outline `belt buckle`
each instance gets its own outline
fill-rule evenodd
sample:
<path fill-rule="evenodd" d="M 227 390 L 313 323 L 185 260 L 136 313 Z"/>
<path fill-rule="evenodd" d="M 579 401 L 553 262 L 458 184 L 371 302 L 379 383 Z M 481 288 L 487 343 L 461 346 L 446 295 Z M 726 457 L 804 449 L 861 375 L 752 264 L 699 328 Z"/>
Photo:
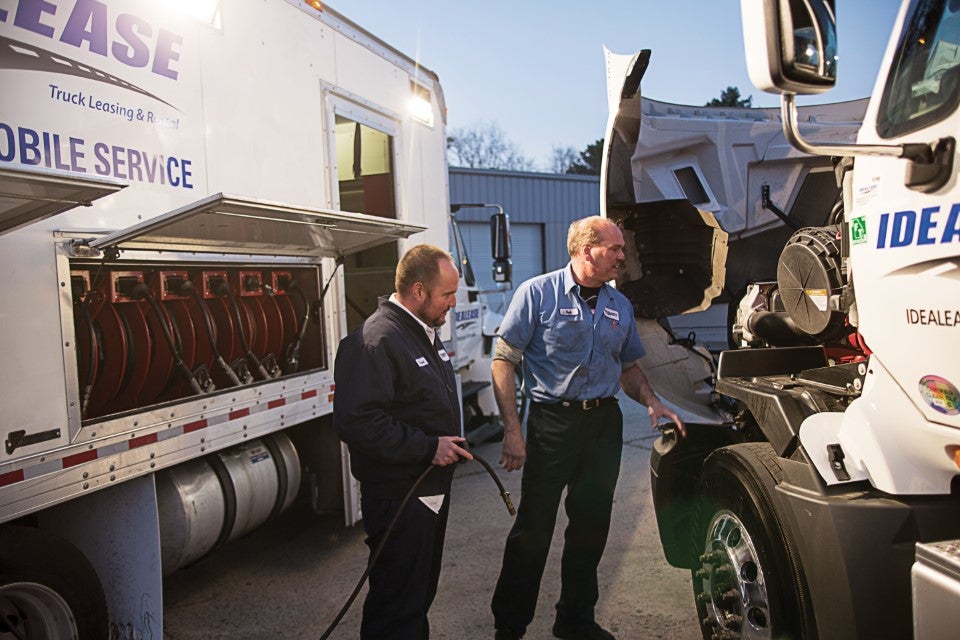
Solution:
<path fill-rule="evenodd" d="M 585 411 L 589 411 L 596 408 L 600 406 L 600 398 L 596 398 L 594 399 L 586 400 L 582 401 L 582 409 Z"/>

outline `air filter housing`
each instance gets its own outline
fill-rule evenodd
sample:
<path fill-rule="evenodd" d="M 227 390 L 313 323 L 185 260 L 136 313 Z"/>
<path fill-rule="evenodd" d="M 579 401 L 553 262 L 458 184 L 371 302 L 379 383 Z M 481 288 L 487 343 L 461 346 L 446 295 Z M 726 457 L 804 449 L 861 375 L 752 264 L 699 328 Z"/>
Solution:
<path fill-rule="evenodd" d="M 784 308 L 796 325 L 803 331 L 819 338 L 831 338 L 843 329 L 845 314 L 840 308 L 839 301 L 844 282 L 838 226 L 801 229 L 792 236 L 782 251 L 777 268 L 778 287 Z"/>

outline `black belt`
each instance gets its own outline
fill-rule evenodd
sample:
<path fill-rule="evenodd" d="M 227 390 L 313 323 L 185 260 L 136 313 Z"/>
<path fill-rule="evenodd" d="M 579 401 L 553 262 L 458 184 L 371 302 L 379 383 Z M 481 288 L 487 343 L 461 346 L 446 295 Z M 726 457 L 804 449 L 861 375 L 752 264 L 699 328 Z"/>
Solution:
<path fill-rule="evenodd" d="M 561 400 L 555 403 L 537 402 L 534 403 L 552 407 L 560 407 L 570 409 L 577 409 L 583 411 L 589 411 L 597 408 L 604 404 L 617 401 L 617 397 L 604 397 L 585 400 Z"/>

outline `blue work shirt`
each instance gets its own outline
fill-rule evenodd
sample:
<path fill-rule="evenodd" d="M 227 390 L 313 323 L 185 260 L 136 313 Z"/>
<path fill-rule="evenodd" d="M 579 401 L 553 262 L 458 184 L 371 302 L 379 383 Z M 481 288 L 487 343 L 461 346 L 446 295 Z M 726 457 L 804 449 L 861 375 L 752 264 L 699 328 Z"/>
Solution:
<path fill-rule="evenodd" d="M 614 396 L 620 389 L 622 363 L 635 361 L 645 354 L 634 320 L 632 305 L 624 295 L 605 282 L 600 289 L 595 311 L 579 296 L 579 287 L 574 279 L 570 263 L 565 268 L 529 279 L 517 288 L 498 332 L 499 336 L 512 346 L 523 350 L 524 388 L 534 401 L 551 403 L 563 400 L 580 401 Z"/>

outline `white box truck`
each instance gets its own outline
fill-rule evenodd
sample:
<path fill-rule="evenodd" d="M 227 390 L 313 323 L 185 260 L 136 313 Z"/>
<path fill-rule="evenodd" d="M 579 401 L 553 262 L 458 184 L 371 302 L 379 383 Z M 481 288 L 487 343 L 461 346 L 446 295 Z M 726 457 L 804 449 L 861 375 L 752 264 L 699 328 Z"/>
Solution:
<path fill-rule="evenodd" d="M 743 30 L 751 79 L 759 88 L 781 94 L 783 136 L 803 153 L 836 157 L 832 165 L 842 197 L 837 206 L 796 212 L 795 220 L 823 220 L 794 230 L 784 242 L 760 248 L 778 256 L 774 280 L 752 283 L 731 317 L 731 334 L 738 348 L 721 352 L 717 364 L 704 349 L 671 341 L 656 319 L 706 307 L 720 291 L 727 239 L 709 212 L 696 210 L 685 193 L 671 200 L 640 202 L 635 196 L 647 187 L 634 151 L 640 125 L 639 86 L 650 53 L 612 61 L 621 80 L 610 92 L 611 114 L 602 191 L 604 211 L 623 226 L 630 250 L 619 287 L 632 297 L 648 348 L 645 365 L 658 392 L 685 411 L 688 435 L 682 440 L 670 431 L 656 443 L 651 460 L 653 498 L 663 547 L 670 564 L 690 570 L 700 627 L 705 639 L 762 638 L 956 638 L 960 597 L 960 201 L 956 141 L 960 121 L 960 4 L 952 0 L 904 1 L 855 141 L 810 140 L 818 124 L 798 118 L 795 97 L 829 90 L 842 63 L 832 0 L 742 0 Z"/>
<path fill-rule="evenodd" d="M 334 351 L 340 338 L 375 308 L 377 297 L 391 291 L 397 256 L 415 242 L 450 246 L 444 98 L 436 75 L 323 4 L 296 0 L 164 2 L 141 0 L 0 0 L 0 263 L 5 280 L 0 290 L 0 441 L 0 635 L 22 638 L 156 638 L 162 635 L 162 576 L 249 530 L 290 505 L 303 481 L 317 510 L 342 510 L 348 525 L 360 516 L 347 458 L 331 427 Z M 467 378 L 482 378 L 482 354 L 459 358 L 460 373 Z"/>

